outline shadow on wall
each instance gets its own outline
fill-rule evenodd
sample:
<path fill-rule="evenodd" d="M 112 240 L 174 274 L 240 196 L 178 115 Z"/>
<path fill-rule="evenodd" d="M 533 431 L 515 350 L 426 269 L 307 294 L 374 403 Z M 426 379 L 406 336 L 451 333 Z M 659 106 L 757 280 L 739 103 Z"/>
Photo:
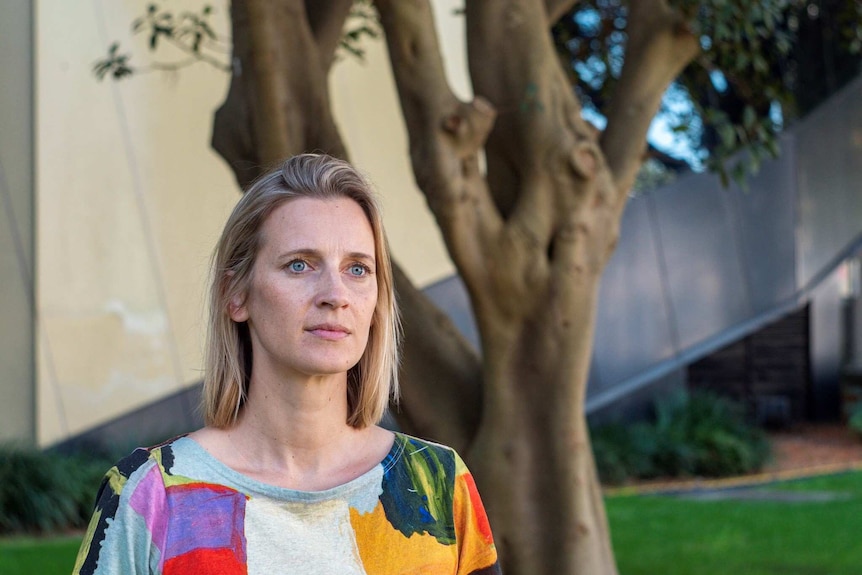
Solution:
<path fill-rule="evenodd" d="M 190 432 L 203 426 L 203 418 L 200 405 L 202 383 L 198 383 L 181 391 L 84 432 L 52 446 L 51 450 L 63 454 L 86 453 L 115 459 L 128 453 L 137 447 L 157 444 L 176 436 Z"/>

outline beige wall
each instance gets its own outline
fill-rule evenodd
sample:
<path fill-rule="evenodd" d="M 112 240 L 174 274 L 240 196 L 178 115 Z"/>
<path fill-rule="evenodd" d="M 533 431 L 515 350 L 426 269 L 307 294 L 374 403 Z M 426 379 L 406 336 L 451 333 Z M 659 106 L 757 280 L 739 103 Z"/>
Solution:
<path fill-rule="evenodd" d="M 199 65 L 174 75 L 143 74 L 120 83 L 96 81 L 90 67 L 114 39 L 131 48 L 127 30 L 147 4 L 138 1 L 98 0 L 87 2 L 44 0 L 37 3 L 37 125 L 38 303 L 41 314 L 38 368 L 39 442 L 51 443 L 175 391 L 200 378 L 201 299 L 209 253 L 225 215 L 237 197 L 229 170 L 207 146 L 211 114 L 225 92 L 228 75 Z M 134 46 L 135 60 L 145 61 L 148 55 L 139 43 Z M 172 2 L 174 9 L 182 9 L 183 2 Z"/>
<path fill-rule="evenodd" d="M 134 61 L 145 62 L 148 55 L 143 43 L 129 40 L 128 28 L 148 4 L 142 0 L 39 0 L 36 11 L 37 89 L 37 304 L 41 314 L 38 362 L 38 440 L 43 444 L 51 444 L 200 380 L 203 297 L 209 252 L 237 193 L 230 172 L 208 145 L 212 113 L 225 96 L 228 75 L 200 65 L 175 74 L 142 74 L 118 83 L 95 81 L 90 66 L 114 39 L 134 50 Z M 337 116 L 356 164 L 373 178 L 383 197 L 386 221 L 396 257 L 420 286 L 444 277 L 453 271 L 421 196 L 414 188 L 407 158 L 407 143 L 382 41 L 370 42 L 365 62 L 349 58 L 337 64 L 331 83 Z M 451 16 L 455 3 L 440 3 L 437 7 L 449 30 L 457 30 L 461 18 Z M 452 69 L 455 87 L 464 95 L 468 89 L 462 63 Z M 173 1 L 173 10 L 201 5 L 198 0 Z M 457 51 L 456 33 L 447 32 L 446 50 Z M 219 28 L 226 31 L 228 25 L 222 13 Z"/>
<path fill-rule="evenodd" d="M 29 0 L 7 0 L 3 5 L 0 20 L 0 441 L 15 440 L 30 442 L 35 441 L 34 344 L 34 321 L 32 309 L 33 227 L 32 46 L 32 20 Z"/>

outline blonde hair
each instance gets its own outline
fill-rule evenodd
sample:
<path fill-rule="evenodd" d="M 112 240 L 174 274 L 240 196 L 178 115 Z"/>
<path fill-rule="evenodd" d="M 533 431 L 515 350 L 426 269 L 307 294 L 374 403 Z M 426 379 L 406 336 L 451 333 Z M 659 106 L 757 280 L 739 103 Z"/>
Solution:
<path fill-rule="evenodd" d="M 268 216 L 281 204 L 295 198 L 306 197 L 319 199 L 350 198 L 359 204 L 369 220 L 374 235 L 378 297 L 371 324 L 367 346 L 358 363 L 348 370 L 347 396 L 348 402 L 347 423 L 357 429 L 378 423 L 384 414 L 390 398 L 398 396 L 398 362 L 400 331 L 399 315 L 395 298 L 390 257 L 379 207 L 370 184 L 349 163 L 321 154 L 302 154 L 288 159 L 279 167 L 268 172 L 252 183 L 230 214 L 213 255 L 209 295 L 209 312 L 203 393 L 203 409 L 205 424 L 226 429 L 234 424 L 247 397 L 253 360 L 251 342 L 247 323 L 235 323 L 229 316 L 229 304 L 235 296 L 244 297 L 248 290 L 256 257 L 260 247 L 262 227 Z"/>

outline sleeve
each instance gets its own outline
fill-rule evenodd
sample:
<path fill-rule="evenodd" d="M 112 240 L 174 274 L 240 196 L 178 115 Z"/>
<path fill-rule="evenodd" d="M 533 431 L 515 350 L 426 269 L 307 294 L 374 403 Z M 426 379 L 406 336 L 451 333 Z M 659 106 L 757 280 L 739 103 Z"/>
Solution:
<path fill-rule="evenodd" d="M 458 575 L 501 575 L 498 559 L 488 518 L 472 476 L 461 458 L 456 453 L 456 472 L 453 501 L 453 510 L 458 550 Z"/>
<path fill-rule="evenodd" d="M 80 548 L 73 571 L 73 575 L 106 575 L 111 574 L 150 575 L 161 574 L 161 548 L 164 542 L 166 514 L 165 509 L 165 492 L 161 469 L 146 450 L 138 450 L 114 466 L 106 473 L 98 492 L 95 508 Z"/>

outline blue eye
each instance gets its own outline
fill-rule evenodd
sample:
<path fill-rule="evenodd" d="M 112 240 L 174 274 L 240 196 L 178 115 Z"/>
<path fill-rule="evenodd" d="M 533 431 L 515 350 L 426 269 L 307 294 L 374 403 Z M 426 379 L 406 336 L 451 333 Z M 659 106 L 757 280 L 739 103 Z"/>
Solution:
<path fill-rule="evenodd" d="M 299 260 L 294 260 L 288 264 L 289 269 L 294 272 L 302 272 L 306 270 L 307 266 L 306 262 Z"/>
<path fill-rule="evenodd" d="M 349 269 L 350 274 L 358 277 L 366 275 L 368 272 L 368 268 L 361 264 L 352 264 Z"/>

